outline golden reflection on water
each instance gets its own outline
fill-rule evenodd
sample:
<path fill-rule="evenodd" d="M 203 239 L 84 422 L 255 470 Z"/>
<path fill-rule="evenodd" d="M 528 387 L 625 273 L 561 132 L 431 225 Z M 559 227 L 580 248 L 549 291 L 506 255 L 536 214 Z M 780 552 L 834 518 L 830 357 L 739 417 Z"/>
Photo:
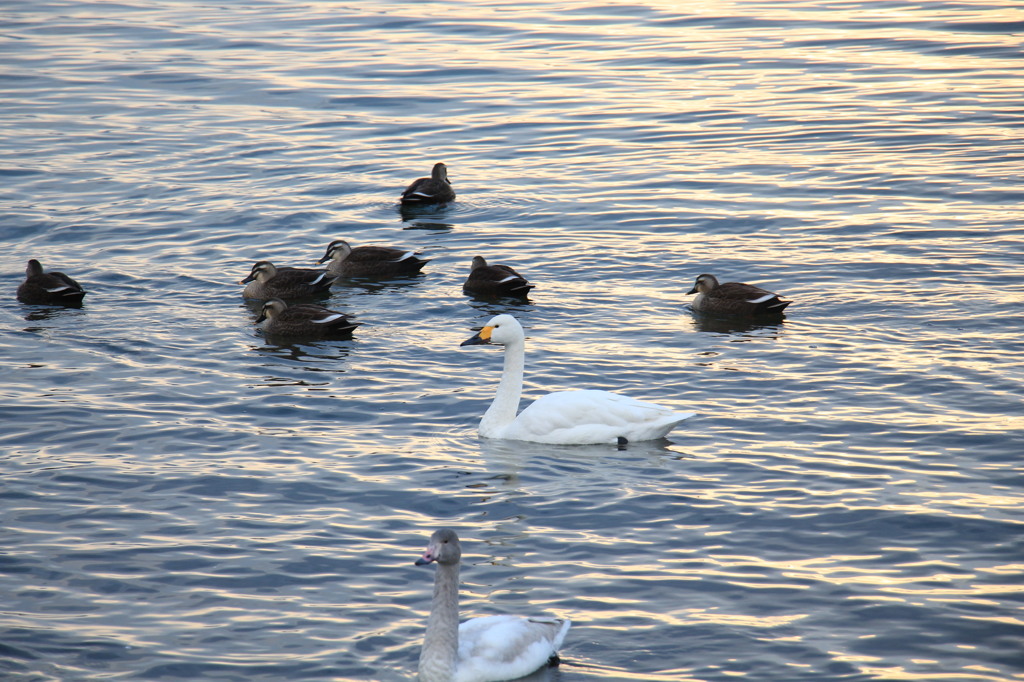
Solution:
<path fill-rule="evenodd" d="M 883 667 L 868 665 L 858 666 L 865 675 L 874 676 L 878 679 L 893 680 L 918 680 L 931 682 L 936 679 L 934 673 L 919 673 L 909 672 L 905 668 L 897 666 L 891 667 Z M 997 671 L 993 671 L 993 675 L 962 673 L 949 674 L 944 676 L 945 679 L 952 679 L 972 681 L 1006 682 L 1007 678 L 1002 675 Z M 835 660 L 843 660 L 853 662 L 872 662 L 882 660 L 877 657 L 855 656 L 837 656 Z M 963 668 L 967 670 L 971 668 Z"/>
<path fill-rule="evenodd" d="M 688 622 L 704 622 L 717 624 L 730 625 L 759 629 L 782 627 L 790 625 L 808 617 L 810 614 L 793 614 L 773 616 L 761 615 L 754 616 L 746 614 L 727 614 L 719 612 L 710 612 L 694 610 L 686 611 Z"/>
<path fill-rule="evenodd" d="M 148 424 L 208 424 L 218 434 L 258 432 L 249 455 L 232 452 L 229 467 L 247 478 L 295 479 L 338 471 L 357 488 L 411 497 L 414 492 L 446 493 L 463 507 L 417 511 L 337 506 L 261 515 L 271 493 L 232 492 L 229 519 L 281 526 L 274 540 L 293 549 L 350 557 L 387 544 L 386 527 L 429 528 L 443 517 L 490 530 L 527 521 L 530 532 L 603 552 L 636 550 L 633 565 L 580 559 L 572 572 L 550 560 L 510 558 L 497 546 L 478 551 L 482 564 L 541 572 L 550 565 L 603 596 L 578 595 L 583 632 L 659 631 L 705 623 L 755 631 L 761 639 L 808 618 L 797 596 L 789 614 L 767 616 L 664 604 L 618 591 L 671 579 L 699 591 L 701 581 L 725 584 L 755 599 L 763 589 L 806 593 L 820 585 L 876 588 L 844 602 L 1001 604 L 1024 589 L 1012 583 L 1024 564 L 942 561 L 886 561 L 888 552 L 918 557 L 915 547 L 881 547 L 880 552 L 778 560 L 723 552 L 741 529 L 726 519 L 683 525 L 670 509 L 651 512 L 651 537 L 559 528 L 528 504 L 509 512 L 499 505 L 524 497 L 594 501 L 576 486 L 593 481 L 623 497 L 693 495 L 689 507 L 755 515 L 769 509 L 792 519 L 857 510 L 1003 522 L 1024 503 L 1018 494 L 915 489 L 919 480 L 941 485 L 974 474 L 934 455 L 947 446 L 913 443 L 915 438 L 948 428 L 989 437 L 1020 426 L 1020 417 L 942 404 L 942 381 L 989 381 L 998 351 L 972 349 L 987 339 L 984 331 L 905 332 L 867 318 L 838 324 L 823 307 L 861 304 L 871 316 L 909 310 L 976 242 L 939 233 L 943 223 L 991 217 L 992 204 L 889 190 L 896 183 L 970 174 L 960 192 L 1012 190 L 1011 165 L 963 153 L 976 143 L 1015 139 L 1012 127 L 972 117 L 979 100 L 1008 108 L 1020 101 L 1019 34 L 986 32 L 983 43 L 971 32 L 929 27 L 928 22 L 1012 23 L 1024 20 L 1020 7 L 834 6 L 817 3 L 649 2 L 652 12 L 589 27 L 566 21 L 563 6 L 464 4 L 497 28 L 515 29 L 509 42 L 469 33 L 443 42 L 413 22 L 362 40 L 333 32 L 317 52 L 289 52 L 294 37 L 266 29 L 286 57 L 269 64 L 259 42 L 207 52 L 197 70 L 260 71 L 273 86 L 341 102 L 334 108 L 277 107 L 278 122 L 259 132 L 266 151 L 276 148 L 287 163 L 330 165 L 331 182 L 376 184 L 323 154 L 338 147 L 337 129 L 308 127 L 309 116 L 336 124 L 349 115 L 345 97 L 380 97 L 380 83 L 399 71 L 451 71 L 447 77 L 394 79 L 387 96 L 459 103 L 356 111 L 366 127 L 428 122 L 465 131 L 456 168 L 489 188 L 533 185 L 532 204 L 500 206 L 556 213 L 542 247 L 534 234 L 506 244 L 539 265 L 569 254 L 537 292 L 537 312 L 594 300 L 592 276 L 606 275 L 594 307 L 633 302 L 622 324 L 634 337 L 581 334 L 575 323 L 534 331 L 526 378 L 530 395 L 597 379 L 614 391 L 625 378 L 604 372 L 621 358 L 661 374 L 625 393 L 711 414 L 682 428 L 677 439 L 728 437 L 692 454 L 683 446 L 631 446 L 625 461 L 606 449 L 562 450 L 476 441 L 475 416 L 429 423 L 435 434 L 406 437 L 419 403 L 493 394 L 502 363 L 496 353 L 477 376 L 452 370 L 446 381 L 410 389 L 372 364 L 414 365 L 371 349 L 382 338 L 430 351 L 456 346 L 467 332 L 367 331 L 337 358 L 273 353 L 249 338 L 238 348 L 267 362 L 327 359 L 336 365 L 315 384 L 292 376 L 293 368 L 246 377 L 247 389 L 314 399 L 326 386 L 332 398 L 385 405 L 358 435 L 318 415 L 293 426 L 240 419 L 234 410 L 194 419 L 148 414 Z M 814 275 L 791 282 L 761 271 L 733 273 L 795 298 L 792 318 L 769 329 L 710 324 L 690 317 L 682 293 L 704 264 L 737 255 L 757 264 L 783 263 Z M 420 627 L 429 596 L 429 579 L 408 589 L 379 590 L 387 569 L 356 578 L 325 619 L 355 642 L 371 629 L 360 618 L 396 610 L 371 628 L 400 650 Z M 811 369 L 826 386 L 789 411 L 756 392 L 727 395 L 741 378 L 772 378 L 789 391 L 807 391 L 808 368 L 794 353 L 821 363 Z M 92 149 L 53 162 L 78 170 L 92 166 L 130 186 L 152 179 L 132 164 L 97 161 Z M 120 361 L 133 386 L 182 394 L 181 375 L 144 376 L 156 363 L 128 356 Z M 557 212 L 573 210 L 561 193 L 574 184 L 580 202 L 595 201 L 593 234 L 559 230 Z M 887 679 L 933 679 L 869 656 L 830 651 L 832 658 Z M 366 540 L 361 547 L 308 549 L 309 528 L 288 528 L 300 519 Z M 917 282 L 842 281 L 851 271 L 871 265 L 917 267 Z M 868 121 L 888 126 L 888 143 L 823 142 L 825 135 Z M 470 607 L 501 593 L 520 592 L 525 602 L 564 611 L 553 596 L 531 597 L 524 587 L 475 585 Z M 207 183 L 210 165 L 174 150 L 177 183 Z M 690 680 L 689 672 L 654 673 L 592 668 L 587 676 L 620 680 Z M 333 205 L 319 186 L 315 202 L 301 192 L 286 201 L 340 212 L 365 200 L 359 193 Z M 179 464 L 184 475 L 223 473 L 225 460 L 201 454 Z M 146 248 L 180 256 L 200 237 L 186 233 L 149 242 Z M 892 449 L 842 442 L 855 429 L 892 432 Z M 260 106 L 210 102 L 210 114 L 259 121 Z M 148 271 L 151 259 L 117 252 L 104 263 L 113 270 Z M 197 202 L 207 211 L 236 209 L 237 196 L 222 187 Z M 907 137 L 925 126 L 942 140 L 931 154 L 900 154 L 919 143 Z M 717 232 L 701 220 L 746 217 L 776 224 Z M 216 622 L 223 612 L 211 606 L 163 623 L 192 631 L 198 618 Z M 987 285 L 964 283 L 947 309 L 992 295 Z M 179 46 L 144 53 L 153 65 L 193 57 Z M 39 39 L 63 60 L 81 52 L 59 36 Z M 257 194 L 247 199 L 249 209 L 284 212 L 282 200 Z M 661 530 L 699 539 L 691 546 L 664 551 Z M 455 212 L 450 229 L 454 252 L 473 224 Z M 622 264 L 624 256 L 653 253 L 644 277 Z M 893 224 L 890 233 L 863 237 L 850 223 Z M 912 395 L 893 386 L 921 377 L 939 381 Z M 142 647 L 134 634 L 100 626 L 95 633 Z M 495 163 L 489 152 L 510 146 L 523 153 L 512 163 Z M 81 395 L 74 399 L 115 413 L 110 396 Z M 455 71 L 462 67 L 494 70 L 496 85 Z M 765 438 L 759 423 L 767 411 L 781 427 L 778 437 Z M 807 421 L 822 429 L 800 440 L 784 428 Z M 652 481 L 623 480 L 632 465 L 657 471 Z M 372 377 L 364 387 L 337 384 L 341 371 Z M 1020 627 L 1022 620 L 1004 611 L 976 619 Z M 863 385 L 856 369 L 869 368 L 892 384 Z M 701 25 L 659 23 L 660 18 L 722 17 Z M 414 559 L 418 547 L 388 546 L 398 563 Z M 235 186 L 247 173 L 227 169 L 214 185 Z M 759 468 L 760 479 L 732 482 L 740 466 Z M 413 15 L 415 6 L 373 2 L 373 8 Z M 341 17 L 354 10 L 339 1 L 318 6 Z M 117 113 L 104 124 L 129 129 L 136 120 Z M 985 666 L 969 666 L 962 679 L 988 679 Z M 719 374 L 730 374 L 722 395 L 706 387 Z M 147 468 L 125 456 L 120 471 Z M 430 479 L 439 469 L 459 472 L 449 480 Z M 845 67 L 808 77 L 822 63 Z M 558 465 L 538 474 L 531 465 L 554 460 Z M 980 576 L 1007 579 L 1006 584 L 976 584 Z M 722 467 L 714 474 L 695 466 L 713 460 Z M 271 598 L 314 608 L 295 595 Z M 991 390 L 1012 405 L 1012 388 Z M 690 372 L 671 387 L 657 380 Z M 375 186 L 364 203 L 383 204 Z M 995 294 L 1004 303 L 1020 302 L 1006 291 Z M 259 623 L 267 613 L 232 618 Z M 557 51 L 539 32 L 556 33 Z M 406 161 L 378 157 L 380 168 Z M 443 376 L 437 361 L 423 375 Z M 43 391 L 64 401 L 66 388 Z M 835 488 L 815 491 L 811 477 Z M 647 232 L 658 215 L 663 232 Z M 604 6 L 578 5 L 599 16 Z M 357 460 L 383 459 L 380 469 Z M 917 230 L 936 231 L 915 243 Z M 683 206 L 689 223 L 676 224 Z"/>

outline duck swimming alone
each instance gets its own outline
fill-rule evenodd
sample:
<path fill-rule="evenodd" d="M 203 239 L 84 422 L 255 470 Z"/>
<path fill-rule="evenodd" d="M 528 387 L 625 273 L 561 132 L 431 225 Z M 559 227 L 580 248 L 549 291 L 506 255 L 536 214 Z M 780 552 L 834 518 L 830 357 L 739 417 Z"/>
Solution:
<path fill-rule="evenodd" d="M 426 205 L 450 202 L 454 200 L 456 195 L 448 178 L 446 164 L 438 162 L 434 165 L 430 177 L 419 178 L 415 180 L 403 191 L 400 200 L 403 205 Z"/>
<path fill-rule="evenodd" d="M 72 278 L 61 272 L 44 273 L 43 267 L 37 259 L 30 259 L 27 264 L 25 281 L 20 284 L 17 290 L 17 301 L 28 304 L 55 305 L 65 305 L 76 306 L 81 304 L 87 292 Z"/>
<path fill-rule="evenodd" d="M 759 315 L 779 315 L 792 301 L 782 299 L 776 294 L 756 286 L 744 283 L 730 282 L 719 284 L 715 276 L 710 274 L 702 274 L 697 277 L 694 287 L 687 294 L 697 294 L 692 303 L 693 310 L 699 313 L 717 315 L 745 317 L 751 317 Z"/>

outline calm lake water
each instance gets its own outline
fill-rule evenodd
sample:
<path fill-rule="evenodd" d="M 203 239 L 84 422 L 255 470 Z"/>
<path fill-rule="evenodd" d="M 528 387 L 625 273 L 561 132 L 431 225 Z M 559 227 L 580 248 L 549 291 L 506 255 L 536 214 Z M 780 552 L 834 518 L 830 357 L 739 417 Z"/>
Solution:
<path fill-rule="evenodd" d="M 562 2 L 117 2 L 10 0 L 3 7 L 0 320 L 2 517 L 0 675 L 4 680 L 406 680 L 414 676 L 434 571 L 413 566 L 434 528 L 453 526 L 464 540 L 463 615 L 554 613 L 574 621 L 552 680 L 590 680 L 1024 680 L 1024 315 L 1024 124 L 1024 12 L 1015 1 Z M 569 387 L 603 388 L 697 413 L 661 442 L 574 448 L 479 440 L 475 428 L 500 378 L 501 350 L 458 345 L 495 312 L 513 312 L 528 330 L 526 398 Z M 363 321 L 351 340 L 280 344 L 259 335 L 237 283 L 258 259 L 309 267 L 331 239 L 414 248 L 433 259 L 415 279 L 338 284 L 326 303 Z M 794 301 L 782 323 L 748 324 L 694 317 L 686 292 L 703 272 L 776 290 Z M 77 278 L 90 292 L 80 310 L 22 306 L 13 294 L 31 257 Z M 474 254 L 514 266 L 538 285 L 528 301 L 472 300 L 460 289 Z M 399 191 L 444 160 L 459 198 L 450 206 L 409 215 L 397 210 Z"/>

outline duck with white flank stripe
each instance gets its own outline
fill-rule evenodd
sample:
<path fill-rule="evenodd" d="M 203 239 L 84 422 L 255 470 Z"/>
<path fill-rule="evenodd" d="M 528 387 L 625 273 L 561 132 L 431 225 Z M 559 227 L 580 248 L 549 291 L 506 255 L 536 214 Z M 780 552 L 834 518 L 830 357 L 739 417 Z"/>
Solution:
<path fill-rule="evenodd" d="M 506 296 L 525 297 L 534 286 L 515 270 L 508 265 L 489 265 L 482 256 L 475 256 L 472 260 L 470 273 L 464 284 L 464 291 L 473 294 L 491 296 Z"/>
<path fill-rule="evenodd" d="M 360 323 L 352 321 L 345 313 L 331 310 L 315 304 L 298 304 L 290 306 L 281 299 L 273 298 L 264 303 L 260 314 L 255 322 L 262 327 L 265 334 L 275 336 L 299 336 L 309 338 L 321 338 L 333 336 L 348 336 Z"/>
<path fill-rule="evenodd" d="M 385 277 L 417 274 L 430 259 L 424 259 L 412 250 L 380 246 L 361 246 L 353 248 L 346 240 L 334 240 L 329 244 L 323 257 L 317 262 L 321 264 L 327 262 L 327 272 L 338 277 Z"/>
<path fill-rule="evenodd" d="M 448 178 L 446 164 L 438 162 L 434 165 L 430 177 L 417 178 L 402 193 L 400 200 L 403 205 L 413 206 L 446 203 L 454 200 L 456 195 Z"/>
<path fill-rule="evenodd" d="M 792 301 L 780 299 L 779 295 L 754 285 L 736 282 L 719 283 L 714 275 L 702 274 L 697 277 L 694 287 L 687 294 L 697 294 L 692 303 L 693 310 L 698 313 L 736 317 L 751 317 L 756 316 L 781 315 L 783 311 Z"/>
<path fill-rule="evenodd" d="M 72 278 L 61 272 L 55 272 L 45 273 L 41 263 L 34 259 L 30 259 L 27 264 L 26 279 L 17 289 L 17 299 L 22 303 L 33 304 L 79 306 L 87 292 Z"/>
<path fill-rule="evenodd" d="M 265 300 L 272 298 L 291 299 L 307 298 L 327 294 L 338 276 L 328 274 L 325 270 L 316 270 L 288 267 L 277 268 L 269 261 L 259 261 L 253 265 L 250 274 L 238 283 L 247 285 L 242 293 L 246 299 Z"/>

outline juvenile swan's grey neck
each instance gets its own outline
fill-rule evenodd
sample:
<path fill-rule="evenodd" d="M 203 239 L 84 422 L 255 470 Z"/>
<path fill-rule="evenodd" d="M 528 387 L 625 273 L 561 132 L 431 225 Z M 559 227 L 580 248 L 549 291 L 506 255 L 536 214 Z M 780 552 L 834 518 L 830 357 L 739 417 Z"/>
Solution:
<path fill-rule="evenodd" d="M 439 564 L 436 567 L 433 599 L 419 662 L 419 682 L 451 682 L 455 675 L 458 647 L 458 618 L 459 564 Z"/>

